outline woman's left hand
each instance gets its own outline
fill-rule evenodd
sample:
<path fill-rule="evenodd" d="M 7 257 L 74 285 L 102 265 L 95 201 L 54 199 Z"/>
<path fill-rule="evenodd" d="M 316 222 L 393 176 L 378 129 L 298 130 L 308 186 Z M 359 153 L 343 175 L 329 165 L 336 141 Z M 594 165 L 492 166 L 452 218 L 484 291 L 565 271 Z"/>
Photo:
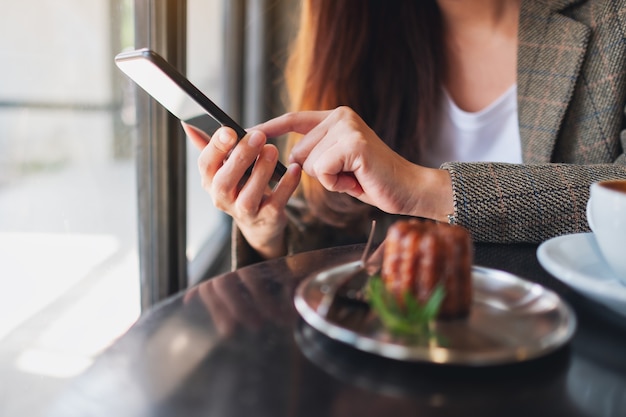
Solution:
<path fill-rule="evenodd" d="M 308 175 L 315 178 L 328 190 L 346 193 L 386 212 L 432 218 L 445 221 L 447 213 L 452 213 L 452 191 L 450 178 L 447 171 L 422 167 L 411 163 L 389 148 L 363 120 L 349 107 L 341 107 L 330 111 L 309 111 L 289 113 L 266 122 L 254 128 L 264 131 L 268 137 L 275 137 L 290 132 L 296 132 L 304 135 L 291 152 L 290 161 L 300 164 Z"/>

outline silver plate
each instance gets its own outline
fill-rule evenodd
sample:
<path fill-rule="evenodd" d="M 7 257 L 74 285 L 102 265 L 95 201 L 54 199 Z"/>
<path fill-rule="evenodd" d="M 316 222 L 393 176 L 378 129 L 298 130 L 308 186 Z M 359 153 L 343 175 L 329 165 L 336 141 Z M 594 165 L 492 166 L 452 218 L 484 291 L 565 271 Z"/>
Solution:
<path fill-rule="evenodd" d="M 554 292 L 538 284 L 530 282 L 507 272 L 476 266 L 472 267 L 473 291 L 473 302 L 469 316 L 463 319 L 436 320 L 428 337 L 409 339 L 391 335 L 371 311 L 355 316 L 336 314 L 325 318 L 317 313 L 317 308 L 327 288 L 345 276 L 358 270 L 361 266 L 359 260 L 337 266 L 308 276 L 298 287 L 295 296 L 295 307 L 306 322 L 314 328 L 332 338 L 353 346 L 358 349 L 398 360 L 465 365 L 489 365 L 520 362 L 544 355 L 569 342 L 577 326 L 574 311 Z"/>

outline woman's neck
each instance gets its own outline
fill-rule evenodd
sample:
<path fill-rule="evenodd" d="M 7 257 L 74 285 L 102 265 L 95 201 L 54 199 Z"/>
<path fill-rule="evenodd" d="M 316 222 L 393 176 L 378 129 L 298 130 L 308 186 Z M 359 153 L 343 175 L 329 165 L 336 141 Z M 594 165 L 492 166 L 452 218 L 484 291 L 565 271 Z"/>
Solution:
<path fill-rule="evenodd" d="M 491 36 L 495 33 L 516 33 L 519 13 L 520 0 L 437 0 L 443 19 L 445 30 L 448 36 L 456 37 L 461 36 L 483 37 Z"/>
<path fill-rule="evenodd" d="M 446 49 L 446 73 L 444 77 L 444 84 L 456 104 L 465 111 L 479 111 L 499 97 L 516 82 L 517 32 L 518 28 L 520 0 L 437 0 L 441 11 Z"/>

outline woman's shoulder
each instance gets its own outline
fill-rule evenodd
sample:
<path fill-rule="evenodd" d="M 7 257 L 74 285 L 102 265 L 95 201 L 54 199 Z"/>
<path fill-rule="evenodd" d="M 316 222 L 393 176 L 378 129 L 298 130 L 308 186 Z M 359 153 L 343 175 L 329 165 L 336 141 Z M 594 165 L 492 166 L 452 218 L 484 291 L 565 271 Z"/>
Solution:
<path fill-rule="evenodd" d="M 616 17 L 618 21 L 624 22 L 623 16 L 626 16 L 626 0 L 523 0 L 522 5 L 522 11 L 531 14 L 547 14 L 556 13 L 564 15 L 580 22 L 585 23 L 591 27 L 608 22 L 603 18 L 610 17 Z"/>
<path fill-rule="evenodd" d="M 565 2 L 571 4 L 561 10 L 563 14 L 573 19 L 589 26 L 592 30 L 598 28 L 619 26 L 624 27 L 626 24 L 626 0 L 566 0 Z"/>
<path fill-rule="evenodd" d="M 590 34 L 592 43 L 607 44 L 617 44 L 623 42 L 626 31 L 626 0 L 523 0 L 520 19 L 520 38 L 525 39 L 534 39 L 538 37 L 546 36 L 558 43 L 566 44 L 570 38 L 577 36 L 581 39 L 586 39 Z M 555 30 L 545 30 L 549 27 Z"/>

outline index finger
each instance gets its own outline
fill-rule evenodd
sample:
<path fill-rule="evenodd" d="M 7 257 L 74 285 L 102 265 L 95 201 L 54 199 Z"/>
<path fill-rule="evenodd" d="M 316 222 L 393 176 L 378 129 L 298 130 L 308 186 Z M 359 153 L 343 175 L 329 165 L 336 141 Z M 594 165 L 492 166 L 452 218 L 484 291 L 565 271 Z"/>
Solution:
<path fill-rule="evenodd" d="M 204 149 L 207 146 L 211 139 L 209 135 L 194 126 L 188 124 L 181 120 L 181 124 L 186 134 L 190 139 L 195 146 L 200 150 Z"/>
<path fill-rule="evenodd" d="M 324 120 L 332 111 L 312 111 L 290 112 L 265 122 L 254 127 L 254 128 L 262 131 L 269 137 L 277 137 L 290 132 L 305 134 L 307 133 Z"/>

